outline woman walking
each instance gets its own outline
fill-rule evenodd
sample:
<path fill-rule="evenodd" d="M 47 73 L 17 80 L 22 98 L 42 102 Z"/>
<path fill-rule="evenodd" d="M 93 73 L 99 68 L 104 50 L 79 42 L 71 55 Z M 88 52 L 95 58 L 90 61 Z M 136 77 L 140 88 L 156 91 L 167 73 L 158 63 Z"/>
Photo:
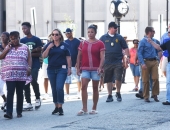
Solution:
<path fill-rule="evenodd" d="M 53 97 L 53 101 L 55 105 L 55 108 L 53 112 L 51 113 L 54 114 L 59 113 L 59 115 L 63 115 L 64 113 L 62 107 L 62 106 L 64 102 L 64 91 L 63 89 L 64 85 L 67 75 L 70 75 L 71 73 L 71 59 L 70 52 L 68 46 L 69 45 L 62 41 L 64 41 L 63 35 L 59 29 L 54 29 L 51 34 L 52 38 L 52 42 L 48 43 L 44 48 L 44 51 L 42 55 L 44 59 L 48 57 L 48 65 L 47 70 L 48 78 L 49 78 L 52 90 Z"/>
<path fill-rule="evenodd" d="M 98 85 L 100 80 L 100 74 L 102 73 L 102 69 L 104 61 L 105 47 L 103 42 L 95 38 L 95 37 L 97 33 L 97 26 L 95 25 L 90 25 L 88 28 L 88 40 L 86 40 L 82 42 L 81 43 L 78 49 L 79 49 L 77 60 L 77 73 L 79 76 L 81 72 L 82 91 L 82 100 L 83 108 L 76 114 L 79 116 L 87 114 L 88 112 L 87 105 L 87 101 L 88 97 L 87 92 L 88 82 L 89 84 L 90 79 L 92 79 L 93 93 L 93 105 L 92 109 L 89 113 L 90 114 L 97 114 L 97 106 L 99 95 L 98 89 Z"/>
<path fill-rule="evenodd" d="M 17 104 L 16 108 L 17 116 L 18 118 L 22 117 L 23 101 L 23 94 L 24 84 L 25 86 L 27 80 L 27 82 L 31 82 L 31 78 L 30 75 L 32 62 L 30 52 L 27 46 L 21 43 L 20 44 L 20 39 L 19 32 L 16 31 L 10 32 L 10 41 L 11 41 L 5 48 L 1 55 L 2 56 L 1 59 L 5 58 L 4 59 L 3 61 L 1 75 L 3 80 L 6 81 L 7 89 L 7 110 L 5 115 L 3 116 L 6 118 L 12 119 L 13 117 L 12 112 L 13 114 L 13 100 L 15 89 L 16 89 L 17 100 Z"/>
<path fill-rule="evenodd" d="M 4 101 L 2 106 L 1 107 L 1 111 L 2 109 L 5 113 L 6 111 L 6 98 L 4 89 L 6 88 L 6 83 L 1 79 L 1 75 L 0 78 L 0 94 L 3 99 L 3 101 Z M 1 42 L 2 42 L 0 46 L 0 57 L 1 59 L 1 55 L 4 49 L 8 44 L 9 40 L 9 33 L 7 32 L 2 32 L 1 37 Z M 1 69 L 3 60 L 0 60 L 0 71 L 1 73 Z"/>
<path fill-rule="evenodd" d="M 134 47 L 130 49 L 130 66 L 132 73 L 134 77 L 135 89 L 134 87 L 133 91 L 138 91 L 138 86 L 140 74 L 139 71 L 139 65 L 137 60 L 137 56 L 138 42 L 140 42 L 136 39 L 133 40 Z"/>

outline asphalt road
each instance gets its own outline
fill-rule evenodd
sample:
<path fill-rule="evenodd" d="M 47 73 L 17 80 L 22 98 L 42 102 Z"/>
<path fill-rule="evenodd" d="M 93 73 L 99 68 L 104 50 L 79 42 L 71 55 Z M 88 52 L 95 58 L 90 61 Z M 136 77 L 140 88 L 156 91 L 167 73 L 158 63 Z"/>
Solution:
<path fill-rule="evenodd" d="M 170 106 L 166 106 L 162 105 L 162 102 L 165 101 L 166 89 L 165 82 L 165 78 L 160 77 L 160 94 L 159 96 L 160 102 L 155 102 L 152 98 L 150 103 L 147 103 L 142 100 L 135 97 L 135 92 L 130 91 L 134 88 L 133 78 L 129 69 L 128 68 L 126 76 L 126 80 L 127 84 L 122 84 L 122 102 L 117 102 L 114 95 L 114 101 L 110 103 L 106 103 L 107 93 L 106 85 L 102 92 L 100 92 L 100 98 L 98 104 L 98 114 L 94 115 L 76 116 L 77 112 L 82 108 L 81 100 L 76 98 L 76 93 L 77 89 L 76 84 L 72 84 L 70 88 L 70 100 L 66 101 L 63 107 L 64 111 L 64 116 L 52 115 L 50 114 L 54 109 L 54 105 L 52 101 L 51 90 L 49 87 L 49 92 L 50 96 L 47 100 L 43 100 L 41 108 L 38 110 L 29 111 L 23 112 L 23 117 L 17 119 L 15 109 L 14 107 L 13 119 L 11 120 L 6 119 L 3 117 L 4 113 L 3 111 L 0 111 L 0 130 L 54 130 L 52 129 L 61 130 L 88 130 L 86 129 L 93 130 L 170 130 Z M 92 105 L 92 93 L 91 82 L 88 88 L 89 101 L 88 99 L 88 109 L 90 112 Z M 41 75 L 41 70 L 40 72 L 39 80 L 40 86 L 40 90 L 43 96 L 44 92 L 43 83 L 43 79 Z M 34 106 L 34 94 L 32 91 L 32 102 Z M 2 102 L 2 99 L 0 99 L 0 106 Z M 112 94 L 115 95 L 115 90 Z"/>

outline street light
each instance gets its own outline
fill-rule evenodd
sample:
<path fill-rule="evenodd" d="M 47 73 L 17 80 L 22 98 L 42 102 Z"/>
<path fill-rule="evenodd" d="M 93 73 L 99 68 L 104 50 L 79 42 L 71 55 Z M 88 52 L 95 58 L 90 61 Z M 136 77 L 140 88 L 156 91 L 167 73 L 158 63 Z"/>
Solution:
<path fill-rule="evenodd" d="M 168 32 L 168 15 L 169 7 L 168 3 L 169 5 L 169 0 L 167 0 L 166 6 L 167 4 L 166 11 L 166 23 L 167 27 L 166 29 Z"/>
<path fill-rule="evenodd" d="M 115 16 L 118 22 L 119 27 L 120 25 L 120 20 L 122 17 L 123 15 L 125 18 L 126 13 L 127 14 L 129 10 L 129 6 L 127 1 L 125 0 L 112 0 L 110 6 L 110 12 L 113 16 L 114 18 Z M 118 33 L 120 33 L 120 28 L 118 28 Z"/>

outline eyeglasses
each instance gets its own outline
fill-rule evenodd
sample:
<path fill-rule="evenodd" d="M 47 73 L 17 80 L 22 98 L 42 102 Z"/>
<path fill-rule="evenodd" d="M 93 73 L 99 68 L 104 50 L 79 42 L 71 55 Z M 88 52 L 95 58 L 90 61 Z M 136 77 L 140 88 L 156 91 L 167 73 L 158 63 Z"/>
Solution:
<path fill-rule="evenodd" d="M 61 34 L 50 34 L 53 36 L 59 36 Z"/>
<path fill-rule="evenodd" d="M 117 29 L 117 27 L 114 27 L 114 29 Z"/>

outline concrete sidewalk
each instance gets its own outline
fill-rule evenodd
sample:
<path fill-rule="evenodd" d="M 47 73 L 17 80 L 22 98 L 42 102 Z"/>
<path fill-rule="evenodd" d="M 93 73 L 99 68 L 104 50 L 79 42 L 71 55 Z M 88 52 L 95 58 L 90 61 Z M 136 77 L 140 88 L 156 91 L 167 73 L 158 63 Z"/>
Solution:
<path fill-rule="evenodd" d="M 4 113 L 0 110 L 0 129 L 9 130 L 47 130 L 51 129 L 51 130 L 55 129 L 60 130 L 88 130 L 86 129 L 93 130 L 137 130 L 170 130 L 170 106 L 166 106 L 162 105 L 162 102 L 165 101 L 166 88 L 165 83 L 165 78 L 160 78 L 160 85 L 161 91 L 159 96 L 160 102 L 155 102 L 152 98 L 150 103 L 147 103 L 142 100 L 135 97 L 135 92 L 130 91 L 134 88 L 133 78 L 129 69 L 128 68 L 126 76 L 126 80 L 127 84 L 122 84 L 122 102 L 117 102 L 114 95 L 114 101 L 110 103 L 106 103 L 107 93 L 106 84 L 104 90 L 100 93 L 100 97 L 98 105 L 98 114 L 94 115 L 76 116 L 77 112 L 82 108 L 81 100 L 76 98 L 76 93 L 77 89 L 76 84 L 72 84 L 70 90 L 71 95 L 70 100 L 66 101 L 63 107 L 64 111 L 64 116 L 52 115 L 50 113 L 54 110 L 54 106 L 52 102 L 52 96 L 47 100 L 43 100 L 42 107 L 38 110 L 23 112 L 23 118 L 16 118 L 15 107 L 13 115 L 14 117 L 11 121 L 3 118 Z M 90 112 L 92 105 L 92 92 L 91 83 L 89 84 L 88 93 L 89 91 L 88 109 Z M 41 92 L 43 93 L 44 89 L 42 85 L 42 78 L 39 76 L 39 80 L 41 88 Z M 35 97 L 32 91 L 32 101 Z M 115 95 L 115 90 L 112 94 Z M 51 95 L 50 88 L 49 90 Z"/>

